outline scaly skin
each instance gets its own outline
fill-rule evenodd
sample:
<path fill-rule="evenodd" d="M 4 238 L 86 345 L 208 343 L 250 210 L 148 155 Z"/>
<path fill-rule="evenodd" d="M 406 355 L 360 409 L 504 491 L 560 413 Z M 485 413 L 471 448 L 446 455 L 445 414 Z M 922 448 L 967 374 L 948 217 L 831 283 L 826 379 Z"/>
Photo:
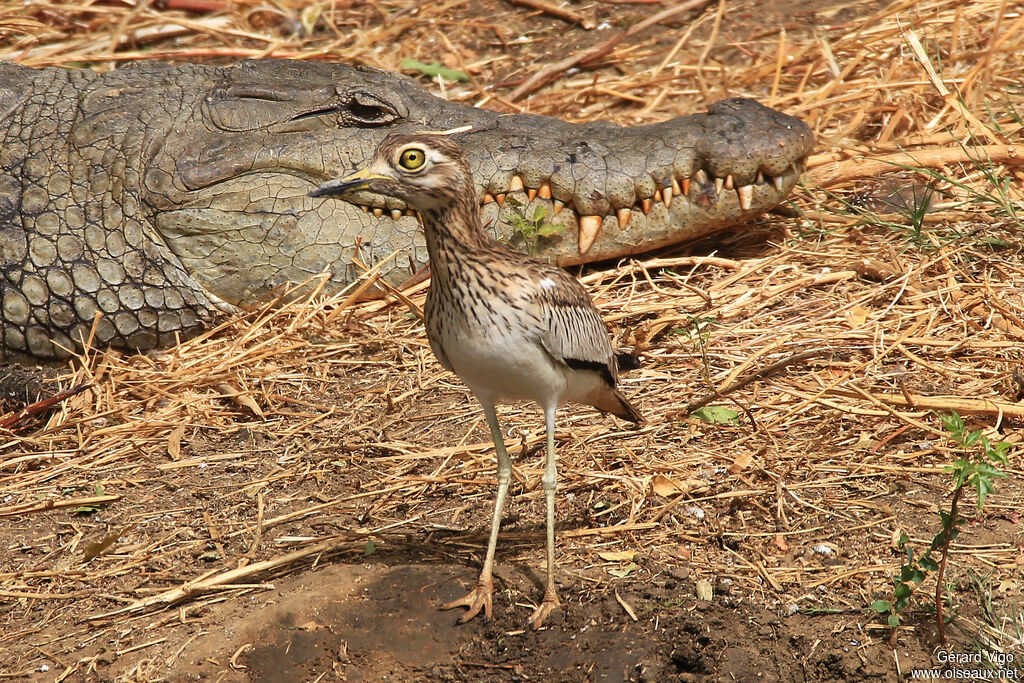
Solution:
<path fill-rule="evenodd" d="M 701 114 L 628 129 L 604 122 L 573 125 L 549 117 L 500 114 L 443 101 L 403 76 L 371 69 L 332 64 L 267 60 L 226 67 L 141 63 L 105 74 L 0 64 L 0 319 L 3 323 L 0 358 L 16 354 L 45 358 L 62 357 L 88 336 L 99 313 L 93 344 L 143 349 L 163 346 L 201 331 L 221 312 L 257 305 L 285 285 L 304 282 L 324 270 L 332 274 L 326 291 L 335 291 L 361 273 L 352 257 L 372 266 L 397 250 L 405 252 L 381 269 L 390 282 L 402 282 L 426 263 L 426 249 L 415 218 L 398 199 L 357 193 L 350 203 L 309 198 L 306 193 L 327 179 L 341 176 L 367 159 L 387 132 L 473 127 L 458 138 L 469 156 L 484 214 L 497 236 L 564 265 L 622 256 L 697 237 L 756 216 L 782 201 L 796 182 L 814 140 L 802 122 L 748 100 L 725 100 Z M 515 213 L 531 217 L 539 205 L 563 232 L 525 244 L 509 218 Z"/>

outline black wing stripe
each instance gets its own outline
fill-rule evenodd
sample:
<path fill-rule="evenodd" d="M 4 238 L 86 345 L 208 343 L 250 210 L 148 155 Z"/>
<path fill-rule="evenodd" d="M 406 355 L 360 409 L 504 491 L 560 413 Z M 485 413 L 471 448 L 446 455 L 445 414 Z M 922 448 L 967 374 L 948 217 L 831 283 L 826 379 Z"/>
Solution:
<path fill-rule="evenodd" d="M 604 379 L 609 386 L 614 386 L 615 383 L 610 371 L 608 364 L 599 362 L 576 359 L 569 358 L 565 358 L 564 361 L 569 368 L 575 370 L 589 370 L 599 373 Z"/>

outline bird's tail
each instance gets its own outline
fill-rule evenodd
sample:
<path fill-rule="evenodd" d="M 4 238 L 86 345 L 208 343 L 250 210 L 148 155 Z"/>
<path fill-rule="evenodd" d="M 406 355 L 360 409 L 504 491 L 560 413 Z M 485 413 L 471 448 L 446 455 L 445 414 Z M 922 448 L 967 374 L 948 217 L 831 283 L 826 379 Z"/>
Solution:
<path fill-rule="evenodd" d="M 619 371 L 627 371 L 637 369 L 641 367 L 640 359 L 635 355 L 624 352 L 619 352 L 615 354 L 617 367 Z"/>
<path fill-rule="evenodd" d="M 602 393 L 600 400 L 594 403 L 594 407 L 636 424 L 643 424 L 645 421 L 643 417 L 635 407 L 616 389 L 612 389 Z"/>

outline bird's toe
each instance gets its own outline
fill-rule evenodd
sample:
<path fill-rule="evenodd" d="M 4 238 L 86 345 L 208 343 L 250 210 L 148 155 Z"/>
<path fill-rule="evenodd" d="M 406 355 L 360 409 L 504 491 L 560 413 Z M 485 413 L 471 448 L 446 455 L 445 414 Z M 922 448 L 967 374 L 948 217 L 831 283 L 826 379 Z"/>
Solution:
<path fill-rule="evenodd" d="M 546 596 L 540 605 L 533 612 L 528 622 L 531 629 L 536 630 L 540 628 L 544 621 L 553 610 L 560 607 L 560 602 L 556 596 Z"/>
<path fill-rule="evenodd" d="M 469 609 L 459 618 L 459 623 L 465 623 L 474 618 L 483 608 L 485 619 L 489 621 L 492 616 L 492 585 L 479 584 L 476 588 L 462 598 L 451 601 L 441 606 L 442 610 L 464 607 Z"/>

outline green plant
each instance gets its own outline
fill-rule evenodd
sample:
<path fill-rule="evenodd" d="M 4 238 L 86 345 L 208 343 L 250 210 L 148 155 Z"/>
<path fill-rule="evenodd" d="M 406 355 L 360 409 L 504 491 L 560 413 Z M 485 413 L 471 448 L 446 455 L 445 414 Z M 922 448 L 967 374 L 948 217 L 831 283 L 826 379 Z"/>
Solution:
<path fill-rule="evenodd" d="M 84 515 L 93 514 L 101 511 L 105 503 L 90 503 L 74 508 L 71 512 L 74 514 L 79 514 Z M 102 485 L 97 483 L 94 487 L 94 496 L 99 497 L 106 495 Z"/>
<path fill-rule="evenodd" d="M 690 317 L 683 327 L 673 328 L 671 333 L 687 337 L 700 355 L 702 363 L 702 374 L 705 380 L 710 382 L 710 361 L 707 351 L 707 347 L 716 319 L 712 317 Z"/>
<path fill-rule="evenodd" d="M 934 572 L 936 576 L 934 603 L 937 623 L 941 640 L 945 642 L 942 592 L 945 587 L 944 578 L 950 545 L 957 536 L 964 520 L 959 514 L 958 508 L 961 496 L 966 488 L 974 488 L 978 511 L 982 511 L 987 497 L 995 489 L 995 479 L 1008 476 L 997 467 L 1008 464 L 1008 454 L 1011 444 L 1007 442 L 993 443 L 980 429 L 969 432 L 961 416 L 954 411 L 947 415 L 939 415 L 940 423 L 961 452 L 961 456 L 944 470 L 953 477 L 954 488 L 948 511 L 940 510 L 941 529 L 932 540 L 927 550 L 916 560 L 906 534 L 902 532 L 895 545 L 906 554 L 906 561 L 901 568 L 900 575 L 894 579 L 894 590 L 889 600 L 875 600 L 870 606 L 874 611 L 887 616 L 888 625 L 894 629 L 900 624 L 900 614 L 905 610 L 918 587 L 923 583 L 929 572 Z M 933 556 L 936 552 L 939 556 L 938 561 Z"/>
<path fill-rule="evenodd" d="M 937 209 L 934 201 L 939 190 L 948 197 L 959 193 L 960 200 L 944 202 L 943 210 L 974 205 L 982 207 L 987 213 L 1005 217 L 1010 224 L 1019 225 L 1024 216 L 1019 203 L 1011 192 L 1015 178 L 1000 171 L 1001 165 L 988 156 L 986 146 L 977 140 L 963 141 L 953 136 L 967 160 L 963 165 L 975 172 L 970 174 L 982 178 L 986 182 L 969 184 L 928 166 L 891 162 L 894 171 L 908 172 L 920 180 L 893 180 L 882 186 L 890 195 L 882 198 L 863 192 L 846 198 L 824 189 L 827 197 L 839 204 L 840 212 L 859 217 L 856 224 L 903 234 L 911 245 L 923 250 L 933 250 L 965 238 L 999 249 L 1011 246 L 991 236 L 989 229 L 964 232 L 948 222 L 927 227 L 926 214 Z"/>
<path fill-rule="evenodd" d="M 705 406 L 695 410 L 691 413 L 694 417 L 713 424 L 717 424 L 736 425 L 740 424 L 739 413 L 740 412 L 720 406 Z"/>
<path fill-rule="evenodd" d="M 857 224 L 904 234 L 908 242 L 919 249 L 934 248 L 932 236 L 938 237 L 941 245 L 961 236 L 960 232 L 952 228 L 926 230 L 925 220 L 928 213 L 933 210 L 934 199 L 936 191 L 932 183 L 926 184 L 910 181 L 893 180 L 883 185 L 880 189 L 889 194 L 882 198 L 869 193 L 859 193 L 848 199 L 830 192 L 829 196 L 840 204 L 847 213 L 859 216 Z M 893 164 L 895 170 L 900 168 L 912 171 L 919 175 L 932 177 L 935 181 L 947 179 L 929 169 Z"/>
<path fill-rule="evenodd" d="M 525 215 L 525 205 L 513 197 L 507 195 L 504 206 L 508 207 L 507 217 L 513 228 L 513 236 L 521 241 L 531 255 L 536 253 L 539 238 L 552 236 L 565 231 L 566 226 L 545 221 L 547 214 L 547 208 L 539 205 L 535 207 L 532 218 Z"/>

